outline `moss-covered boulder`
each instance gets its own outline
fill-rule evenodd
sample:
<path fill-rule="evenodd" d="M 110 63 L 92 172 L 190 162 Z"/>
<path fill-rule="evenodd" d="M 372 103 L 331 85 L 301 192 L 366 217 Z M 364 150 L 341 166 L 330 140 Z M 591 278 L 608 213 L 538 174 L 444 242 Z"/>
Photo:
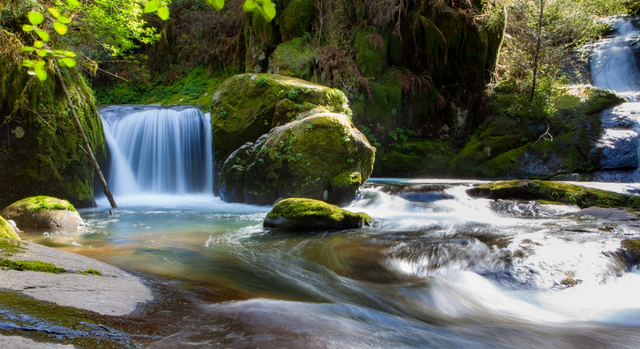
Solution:
<path fill-rule="evenodd" d="M 67 201 L 51 197 L 43 196 L 36 196 L 23 199 L 12 204 L 1 211 L 0 212 L 2 216 L 15 221 L 21 228 L 44 229 L 54 228 L 69 229 L 76 229 L 80 226 L 84 226 L 84 223 L 80 217 L 74 206 Z"/>
<path fill-rule="evenodd" d="M 232 202 L 245 202 L 250 204 L 271 205 L 279 198 L 296 197 L 305 197 L 340 204 L 352 201 L 355 197 L 358 187 L 368 179 L 373 169 L 375 152 L 364 136 L 355 128 L 346 115 L 329 112 L 322 108 L 318 108 L 306 113 L 298 114 L 299 119 L 272 129 L 269 133 L 261 137 L 252 146 L 249 154 L 249 146 L 245 145 L 227 159 L 222 168 L 220 179 L 220 192 L 223 199 Z M 241 187 L 244 194 L 243 199 L 239 194 Z"/>
<path fill-rule="evenodd" d="M 337 206 L 329 204 L 318 200 L 298 198 L 290 198 L 278 202 L 268 214 L 265 219 L 263 224 L 265 228 L 270 228 L 288 231 L 304 231 L 335 230 L 356 229 L 372 223 L 373 219 L 365 213 L 355 213 L 342 209 Z"/>
<path fill-rule="evenodd" d="M 1 215 L 0 218 L 0 238 L 3 238 L 15 240 L 20 240 L 19 236 L 16 233 L 13 229 Z"/>
<path fill-rule="evenodd" d="M 21 52 L 22 44 L 17 38 L 0 31 L 0 105 L 0 194 L 0 209 L 22 198 L 35 195 L 49 195 L 66 199 L 81 207 L 91 206 L 93 202 L 93 189 L 94 171 L 82 148 L 82 141 L 78 133 L 58 79 L 51 65 L 47 65 L 48 79 L 42 82 L 34 76 L 29 75 L 21 63 L 23 57 Z M 61 73 L 85 132 L 98 160 L 105 155 L 105 141 L 100 118 L 96 107 L 93 103 L 93 94 L 80 73 L 71 69 L 62 69 Z"/>
<path fill-rule="evenodd" d="M 314 58 L 318 53 L 317 49 L 314 49 L 306 39 L 302 38 L 295 38 L 277 46 L 270 58 L 268 72 L 276 74 L 294 77 L 310 81 L 313 76 L 313 68 Z"/>
<path fill-rule="evenodd" d="M 604 207 L 626 207 L 634 209 L 640 209 L 640 197 L 591 188 L 559 182 L 534 180 L 535 181 L 521 180 L 513 180 L 511 181 L 504 181 L 487 183 L 467 190 L 467 194 L 474 197 L 481 197 L 493 199 L 532 200 L 536 200 L 544 202 L 551 202 L 574 205 L 584 208 L 595 206 Z"/>
<path fill-rule="evenodd" d="M 219 87 L 214 96 L 211 113 L 213 147 L 215 155 L 216 176 L 214 180 L 214 187 L 217 192 L 219 176 L 222 166 L 231 153 L 247 142 L 254 142 L 262 135 L 268 133 L 271 128 L 292 121 L 302 112 L 308 111 L 318 106 L 322 106 L 329 111 L 350 115 L 351 111 L 348 106 L 346 96 L 341 91 L 294 78 L 271 74 L 244 74 L 235 76 L 227 80 Z"/>

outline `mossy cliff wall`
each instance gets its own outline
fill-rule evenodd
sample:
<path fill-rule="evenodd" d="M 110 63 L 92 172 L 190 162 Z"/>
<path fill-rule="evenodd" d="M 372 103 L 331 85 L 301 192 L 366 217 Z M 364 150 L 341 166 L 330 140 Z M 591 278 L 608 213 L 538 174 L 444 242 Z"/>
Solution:
<path fill-rule="evenodd" d="M 101 121 L 94 104 L 91 91 L 84 80 L 77 72 L 62 68 L 62 77 L 56 76 L 51 62 L 47 63 L 48 80 L 41 82 L 34 76 L 29 76 L 21 65 L 21 44 L 16 38 L 0 31 L 0 209 L 26 197 L 41 195 L 52 196 L 68 200 L 78 207 L 86 207 L 93 204 L 93 189 L 94 171 L 81 147 L 82 141 L 77 131 L 61 88 L 60 79 L 64 80 L 88 139 L 97 158 L 105 157 L 105 142 Z"/>

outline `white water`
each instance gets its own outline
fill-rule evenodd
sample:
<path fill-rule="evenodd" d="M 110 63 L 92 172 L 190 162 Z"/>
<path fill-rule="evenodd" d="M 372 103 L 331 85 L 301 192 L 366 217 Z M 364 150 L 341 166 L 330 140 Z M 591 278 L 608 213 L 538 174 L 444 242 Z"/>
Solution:
<path fill-rule="evenodd" d="M 110 154 L 108 181 L 111 190 L 120 205 L 148 204 L 157 202 L 182 203 L 197 201 L 211 200 L 213 189 L 213 162 L 210 115 L 204 115 L 198 108 L 152 108 L 125 106 L 112 106 L 102 110 L 103 123 Z M 180 195 L 172 198 L 165 195 Z"/>

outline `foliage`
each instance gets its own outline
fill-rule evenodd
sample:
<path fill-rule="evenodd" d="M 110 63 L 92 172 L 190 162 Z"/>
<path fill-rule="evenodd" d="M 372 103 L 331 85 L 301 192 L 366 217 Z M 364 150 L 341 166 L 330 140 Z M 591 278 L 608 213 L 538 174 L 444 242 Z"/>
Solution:
<path fill-rule="evenodd" d="M 27 271 L 46 272 L 50 273 L 59 274 L 65 271 L 65 269 L 57 267 L 50 263 L 39 261 L 25 261 L 5 259 L 0 259 L 0 267 L 8 269 L 12 269 L 22 271 Z"/>

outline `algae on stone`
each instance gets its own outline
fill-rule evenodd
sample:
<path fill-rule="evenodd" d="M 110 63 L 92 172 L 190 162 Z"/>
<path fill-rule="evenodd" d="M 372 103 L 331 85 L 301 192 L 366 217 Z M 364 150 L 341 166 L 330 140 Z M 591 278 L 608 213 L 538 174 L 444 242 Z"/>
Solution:
<path fill-rule="evenodd" d="M 581 208 L 585 208 L 594 206 L 605 207 L 625 207 L 638 210 L 640 207 L 640 197 L 591 188 L 565 183 L 559 182 L 535 180 L 531 181 L 527 180 L 512 180 L 508 181 L 493 182 L 477 186 L 466 191 L 470 196 L 494 199 L 529 200 L 541 200 L 555 202 L 572 205 L 576 205 Z"/>
<path fill-rule="evenodd" d="M 289 198 L 278 202 L 268 214 L 264 221 L 264 227 L 290 231 L 342 230 L 360 228 L 373 222 L 373 219 L 365 213 L 355 213 L 342 209 L 337 206 L 329 204 L 318 200 L 299 198 Z"/>
<path fill-rule="evenodd" d="M 294 77 L 310 81 L 313 76 L 314 57 L 318 54 L 317 48 L 315 50 L 305 38 L 294 38 L 289 41 L 279 44 L 271 56 L 269 62 L 269 67 L 268 72 L 281 75 Z"/>

